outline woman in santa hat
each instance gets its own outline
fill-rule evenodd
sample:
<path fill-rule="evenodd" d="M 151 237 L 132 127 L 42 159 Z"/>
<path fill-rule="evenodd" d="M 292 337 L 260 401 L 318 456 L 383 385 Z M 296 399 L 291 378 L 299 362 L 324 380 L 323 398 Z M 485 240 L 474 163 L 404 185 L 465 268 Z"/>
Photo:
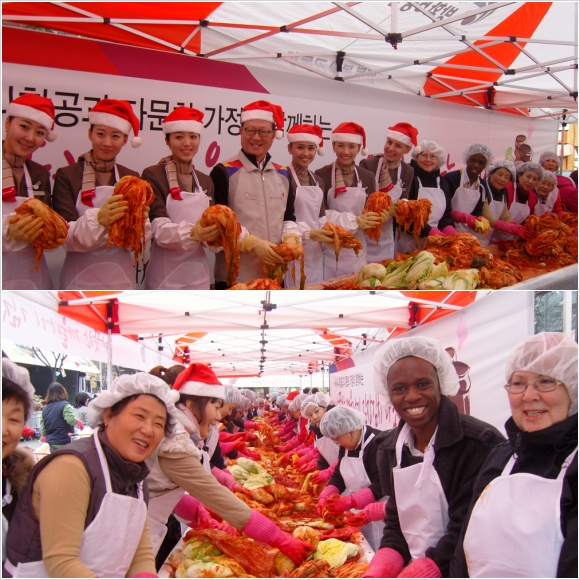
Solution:
<path fill-rule="evenodd" d="M 117 156 L 127 141 L 131 129 L 135 136 L 131 141 L 132 148 L 140 146 L 142 140 L 138 137 L 139 123 L 129 102 L 115 99 L 101 99 L 91 110 L 88 116 L 90 125 L 88 133 L 91 149 L 79 157 L 77 163 L 57 170 L 53 196 L 53 208 L 69 222 L 70 229 L 65 247 L 67 252 L 60 278 L 59 289 L 132 289 L 136 287 L 133 255 L 129 250 L 115 246 L 107 247 L 107 241 L 109 226 L 123 217 L 127 209 L 128 202 L 122 200 L 122 195 L 113 195 L 114 186 L 124 175 L 139 177 L 138 173 L 116 163 Z M 151 232 L 148 217 L 149 208 L 145 207 L 143 218 L 146 241 L 150 240 Z"/>
<path fill-rule="evenodd" d="M 337 126 L 332 133 L 331 140 L 336 159 L 333 163 L 318 169 L 315 173 L 321 177 L 324 182 L 325 201 L 327 221 L 337 224 L 355 235 L 363 245 L 363 250 L 356 255 L 353 249 L 341 249 L 337 263 L 334 249 L 329 246 L 323 248 L 324 260 L 323 274 L 325 279 L 358 272 L 362 266 L 366 264 L 366 242 L 364 230 L 381 224 L 381 216 L 373 212 L 362 213 L 369 195 L 376 190 L 375 176 L 369 171 L 360 167 L 355 164 L 356 156 L 360 153 L 366 156 L 366 135 L 363 127 L 353 122 L 345 122 Z"/>
<path fill-rule="evenodd" d="M 278 548 L 299 566 L 313 549 L 307 544 L 280 530 L 276 524 L 258 512 L 252 510 L 229 490 L 238 488 L 235 480 L 226 470 L 210 469 L 209 461 L 203 460 L 205 441 L 210 434 L 211 426 L 219 420 L 223 402 L 226 395 L 224 387 L 211 369 L 206 365 L 192 364 L 179 375 L 172 386 L 177 409 L 178 427 L 171 437 L 165 440 L 150 465 L 151 472 L 147 480 L 150 492 L 149 519 L 154 553 L 156 552 L 166 532 L 166 522 L 172 512 L 191 527 L 204 528 L 218 528 L 229 533 L 236 534 L 233 526 L 255 540 L 265 542 Z M 217 522 L 204 506 L 209 508 L 232 525 Z"/>
<path fill-rule="evenodd" d="M 420 232 L 415 232 L 419 237 L 419 242 L 415 241 L 412 230 L 405 234 L 402 230 L 396 235 L 395 248 L 396 252 L 406 253 L 411 252 L 424 245 L 425 237 L 435 235 L 452 235 L 456 233 L 451 215 L 451 203 L 452 193 L 447 184 L 440 176 L 440 168 L 445 162 L 446 154 L 443 148 L 434 141 L 423 140 L 411 152 L 412 158 L 411 165 L 414 170 L 414 177 L 409 196 L 409 200 L 428 199 L 431 203 L 431 209 L 428 222 Z M 405 203 L 407 199 L 400 199 L 397 203 Z"/>
<path fill-rule="evenodd" d="M 41 233 L 44 223 L 41 217 L 29 216 L 19 219 L 15 213 L 16 208 L 29 198 L 36 198 L 51 206 L 51 188 L 49 171 L 43 166 L 29 159 L 34 152 L 48 142 L 53 142 L 57 138 L 53 131 L 55 114 L 54 106 L 51 100 L 36 94 L 25 94 L 11 101 L 7 108 L 5 126 L 6 134 L 2 144 L 2 289 L 53 289 L 53 283 L 47 265 L 45 257 L 41 256 L 38 270 L 35 265 L 36 251 L 31 245 Z"/>
<path fill-rule="evenodd" d="M 314 283 L 323 281 L 323 256 L 321 243 L 328 243 L 332 244 L 334 239 L 331 233 L 320 229 L 326 221 L 326 215 L 324 203 L 324 183 L 321 177 L 308 169 L 317 154 L 324 155 L 322 128 L 318 125 L 304 124 L 297 124 L 287 131 L 288 151 L 292 158 L 288 168 L 291 176 L 290 184 L 295 193 L 295 199 L 294 206 L 297 225 L 300 229 L 304 251 L 304 269 L 307 283 Z M 290 267 L 285 278 L 285 287 L 297 286 L 297 281 L 293 280 Z"/>
<path fill-rule="evenodd" d="M 393 202 L 402 197 L 407 199 L 411 187 L 414 175 L 414 170 L 409 164 L 403 161 L 404 156 L 410 152 L 413 147 L 417 145 L 418 130 L 408 122 L 401 122 L 387 128 L 387 137 L 382 155 L 375 155 L 361 161 L 360 166 L 373 172 L 378 186 L 378 190 L 388 194 Z M 393 219 L 395 206 L 393 203 L 389 216 L 382 222 L 380 239 L 376 241 L 368 242 L 367 249 L 367 263 L 379 263 L 386 259 L 394 259 L 394 226 Z"/>
<path fill-rule="evenodd" d="M 156 165 L 147 167 L 141 177 L 152 185 L 155 196 L 150 213 L 153 238 L 144 283 L 146 289 L 210 289 L 210 275 L 208 261 L 204 249 L 214 252 L 222 249 L 206 245 L 216 239 L 219 234 L 217 226 L 213 225 L 206 227 L 200 225 L 201 214 L 214 202 L 214 185 L 209 176 L 195 169 L 192 161 L 198 151 L 203 127 L 203 112 L 193 108 L 182 106 L 172 111 L 162 122 L 165 141 L 172 154 L 165 157 Z"/>

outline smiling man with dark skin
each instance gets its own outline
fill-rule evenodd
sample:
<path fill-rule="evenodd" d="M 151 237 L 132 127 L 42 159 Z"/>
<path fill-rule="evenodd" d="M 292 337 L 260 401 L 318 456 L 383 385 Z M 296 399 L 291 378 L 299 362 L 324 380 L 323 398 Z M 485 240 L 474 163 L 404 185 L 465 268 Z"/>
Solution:
<path fill-rule="evenodd" d="M 384 404 L 393 405 L 400 418 L 398 428 L 379 436 L 377 459 L 383 495 L 388 495 L 384 532 L 380 547 L 373 558 L 365 577 L 448 577 L 451 560 L 471 497 L 472 484 L 483 462 L 492 448 L 504 439 L 495 428 L 477 419 L 460 413 L 448 396 L 456 393 L 459 387 L 457 374 L 448 354 L 437 340 L 424 337 L 412 337 L 389 341 L 377 351 L 374 358 L 375 388 Z"/>

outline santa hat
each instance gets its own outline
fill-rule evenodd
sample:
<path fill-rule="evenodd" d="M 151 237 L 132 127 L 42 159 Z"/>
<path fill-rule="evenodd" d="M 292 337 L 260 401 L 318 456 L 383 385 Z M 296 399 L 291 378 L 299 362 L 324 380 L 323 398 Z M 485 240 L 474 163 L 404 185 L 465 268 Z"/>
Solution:
<path fill-rule="evenodd" d="M 264 100 L 258 100 L 247 105 L 242 109 L 241 118 L 241 123 L 252 120 L 262 120 L 271 122 L 275 125 L 276 131 L 275 139 L 281 139 L 283 135 L 284 115 L 283 111 L 281 107 Z"/>
<path fill-rule="evenodd" d="M 190 395 L 204 397 L 209 397 L 221 399 L 225 399 L 225 389 L 218 379 L 213 370 L 206 365 L 194 363 L 179 374 L 172 387 L 174 400 L 178 402 L 180 395 Z"/>
<path fill-rule="evenodd" d="M 133 129 L 134 136 L 131 141 L 131 146 L 135 148 L 142 144 L 142 140 L 138 136 L 140 123 L 133 111 L 131 104 L 125 100 L 107 99 L 101 99 L 90 111 L 88 116 L 90 125 L 103 125 L 119 131 L 126 135 Z"/>
<path fill-rule="evenodd" d="M 27 93 L 16 98 L 9 104 L 6 112 L 8 117 L 21 117 L 35 122 L 43 126 L 47 130 L 46 141 L 53 142 L 56 138 L 56 134 L 53 130 L 54 128 L 55 110 L 53 102 L 50 99 L 37 94 Z"/>
<path fill-rule="evenodd" d="M 317 145 L 317 153 L 320 155 L 324 155 L 323 138 L 321 127 L 317 125 L 305 124 L 298 124 L 291 127 L 287 134 L 287 136 L 289 143 L 304 142 L 312 143 Z"/>
<path fill-rule="evenodd" d="M 300 393 L 300 391 L 293 391 L 286 396 L 286 402 L 288 403 L 294 400 Z"/>
<path fill-rule="evenodd" d="M 361 155 L 367 155 L 368 151 L 366 148 L 366 134 L 363 127 L 353 122 L 340 123 L 332 132 L 331 139 L 332 142 L 345 142 L 358 144 L 362 146 Z"/>
<path fill-rule="evenodd" d="M 179 132 L 189 132 L 199 134 L 201 134 L 203 128 L 203 121 L 204 113 L 196 109 L 183 106 L 180 106 L 175 109 L 162 121 L 163 133 L 167 134 Z"/>
<path fill-rule="evenodd" d="M 418 130 L 409 123 L 403 122 L 388 128 L 387 137 L 404 144 L 411 148 L 415 147 L 416 149 L 418 143 L 417 139 L 418 135 Z M 420 150 L 415 153 L 420 153 Z"/>

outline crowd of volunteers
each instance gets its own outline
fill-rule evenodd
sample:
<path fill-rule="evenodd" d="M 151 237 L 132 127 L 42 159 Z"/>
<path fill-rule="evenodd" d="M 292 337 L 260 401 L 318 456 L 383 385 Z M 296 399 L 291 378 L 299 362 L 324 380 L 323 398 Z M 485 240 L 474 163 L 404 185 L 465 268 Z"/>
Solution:
<path fill-rule="evenodd" d="M 27 370 L 4 357 L 2 367 L 2 423 L 3 577 L 157 577 L 157 572 L 186 527 L 218 530 L 234 536 L 241 534 L 274 547 L 298 566 L 313 554 L 313 546 L 281 530 L 273 520 L 241 500 L 252 493 L 237 482 L 226 466 L 226 458 L 259 457 L 251 447 L 261 424 L 275 430 L 280 464 L 308 474 L 319 487 L 316 511 L 320 518 L 342 516 L 345 524 L 358 527 L 374 552 L 364 577 L 390 578 L 451 577 L 578 577 L 577 451 L 578 437 L 578 345 L 564 333 L 545 332 L 530 336 L 517 345 L 507 360 L 504 386 L 512 414 L 505 424 L 507 439 L 493 426 L 459 411 L 450 398 L 459 388 L 458 377 L 449 355 L 436 340 L 419 336 L 388 341 L 374 353 L 374 385 L 383 405 L 393 406 L 400 420 L 396 428 L 383 432 L 368 424 L 361 410 L 333 403 L 326 393 L 295 391 L 259 400 L 251 390 L 222 384 L 208 366 L 195 364 L 121 375 L 88 404 L 87 420 L 93 432 L 55 450 L 38 462 L 18 443 L 31 409 L 34 390 Z"/>
<path fill-rule="evenodd" d="M 237 282 L 244 283 L 265 277 L 265 267 L 278 266 L 303 253 L 308 284 L 358 272 L 363 265 L 395 258 L 396 252 L 407 252 L 423 246 L 426 236 L 444 236 L 470 231 L 484 243 L 532 236 L 523 224 L 530 214 L 577 212 L 578 186 L 569 178 L 555 173 L 561 163 L 555 152 L 542 152 L 537 162 L 499 160 L 485 143 L 472 143 L 463 154 L 464 168 L 440 175 L 448 156 L 443 145 L 430 139 L 420 140 L 417 128 L 406 122 L 393 123 L 387 130 L 383 154 L 367 156 L 365 128 L 352 121 L 342 122 L 330 133 L 334 160 L 313 172 L 309 167 L 317 154 L 324 154 L 322 127 L 310 124 L 293 125 L 287 132 L 289 158 L 274 161 L 269 152 L 275 140 L 283 137 L 284 117 L 282 107 L 260 99 L 242 108 L 240 120 L 240 150 L 205 174 L 196 169 L 193 162 L 200 146 L 204 125 L 204 113 L 181 105 L 163 118 L 162 127 L 168 152 L 156 164 L 146 167 L 139 176 L 151 186 L 155 200 L 143 209 L 141 229 L 150 253 L 143 282 L 146 289 L 210 289 L 212 274 L 207 252 L 215 253 L 214 288 L 228 288 L 225 253 L 220 245 L 218 225 L 202 225 L 201 215 L 212 205 L 225 205 L 235 212 L 239 226 L 237 243 L 241 253 Z M 74 164 L 57 169 L 53 186 L 47 169 L 29 158 L 35 151 L 56 138 L 54 128 L 55 108 L 50 98 L 25 93 L 8 104 L 2 153 L 2 244 L 4 289 L 134 289 L 137 285 L 131 250 L 108 243 L 109 228 L 129 212 L 127 201 L 114 188 L 121 178 L 140 174 L 117 162 L 132 130 L 131 146 L 140 146 L 139 122 L 128 102 L 107 98 L 97 102 L 88 114 L 90 147 Z M 44 214 L 19 215 L 16 210 L 28 198 L 38 198 L 68 222 L 68 235 L 44 246 L 50 252 L 63 244 L 66 255 L 59 280 L 52 280 L 44 255 L 37 257 L 34 242 L 50 227 Z M 396 205 L 427 198 L 432 204 L 428 222 L 420 232 L 406 231 L 394 221 Z M 344 247 L 336 258 L 333 234 L 324 224 L 338 225 L 361 242 L 362 251 Z M 394 203 L 380 213 L 363 210 L 371 193 L 386 192 Z M 476 226 L 477 218 L 486 218 L 493 231 L 485 237 Z M 380 227 L 379 241 L 368 239 L 368 229 Z M 298 282 L 287 276 L 285 286 L 296 286 Z"/>

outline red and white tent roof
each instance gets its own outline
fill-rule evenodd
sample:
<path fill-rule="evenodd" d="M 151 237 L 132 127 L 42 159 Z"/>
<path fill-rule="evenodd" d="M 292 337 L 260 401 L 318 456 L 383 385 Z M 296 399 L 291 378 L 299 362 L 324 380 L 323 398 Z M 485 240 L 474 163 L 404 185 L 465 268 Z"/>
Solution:
<path fill-rule="evenodd" d="M 536 117 L 567 115 L 567 122 L 575 122 L 577 110 L 578 2 L 170 2 L 5 2 L 2 6 L 3 24 L 36 27 L 118 43 L 180 53 L 190 56 L 299 73 L 309 77 L 317 76 L 357 85 L 377 88 Z"/>

